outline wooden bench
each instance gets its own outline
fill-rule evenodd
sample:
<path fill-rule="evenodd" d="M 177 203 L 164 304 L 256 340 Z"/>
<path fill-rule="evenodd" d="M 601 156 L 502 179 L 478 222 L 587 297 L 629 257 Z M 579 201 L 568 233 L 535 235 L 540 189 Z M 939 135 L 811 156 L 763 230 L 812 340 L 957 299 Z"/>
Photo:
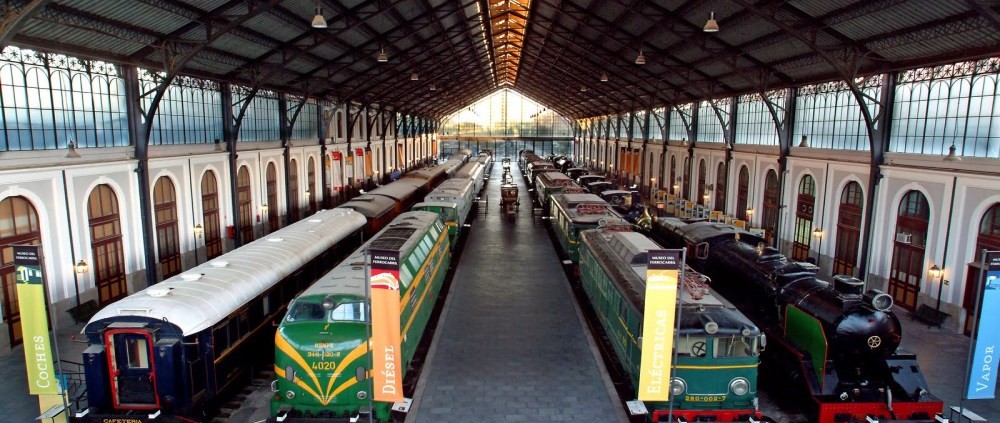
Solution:
<path fill-rule="evenodd" d="M 100 308 L 96 301 L 92 299 L 70 308 L 66 311 L 73 317 L 75 323 L 84 322 L 89 321 L 91 317 L 98 312 Z"/>
<path fill-rule="evenodd" d="M 911 315 L 911 317 L 933 326 L 941 327 L 942 323 L 951 315 L 931 307 L 926 304 L 921 304 Z"/>

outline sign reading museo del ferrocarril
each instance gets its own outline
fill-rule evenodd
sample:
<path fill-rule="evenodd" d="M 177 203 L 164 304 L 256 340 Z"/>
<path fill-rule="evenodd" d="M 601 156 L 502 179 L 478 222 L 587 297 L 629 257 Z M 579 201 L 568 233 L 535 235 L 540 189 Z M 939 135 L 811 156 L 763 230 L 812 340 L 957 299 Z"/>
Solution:
<path fill-rule="evenodd" d="M 13 249 L 17 291 L 19 301 L 26 366 L 30 395 L 54 395 L 59 393 L 56 374 L 53 364 L 53 356 L 48 329 L 48 320 L 43 275 L 41 267 L 41 246 L 13 245 Z"/>

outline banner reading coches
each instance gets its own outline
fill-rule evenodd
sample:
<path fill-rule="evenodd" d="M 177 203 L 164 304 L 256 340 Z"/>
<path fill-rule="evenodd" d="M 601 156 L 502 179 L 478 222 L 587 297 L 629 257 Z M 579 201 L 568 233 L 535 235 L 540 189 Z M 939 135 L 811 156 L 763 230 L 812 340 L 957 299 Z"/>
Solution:
<path fill-rule="evenodd" d="M 44 277 L 41 267 L 41 246 L 13 245 L 13 249 L 18 300 L 20 309 L 29 392 L 33 395 L 57 395 L 59 391 L 53 359 L 48 327 L 47 303 L 44 286 Z"/>
<path fill-rule="evenodd" d="M 997 376 L 1000 342 L 1000 251 L 992 251 L 985 254 L 986 276 L 982 290 L 983 294 L 982 303 L 979 314 L 978 333 L 975 343 L 974 357 L 969 369 L 970 373 L 967 399 L 995 399 Z"/>
<path fill-rule="evenodd" d="M 373 396 L 374 401 L 398 402 L 403 400 L 402 383 L 400 317 L 400 291 L 399 252 L 392 250 L 373 250 L 369 250 L 371 260 L 370 287 L 372 307 L 372 332 L 371 349 L 373 356 L 372 378 L 374 383 Z"/>
<path fill-rule="evenodd" d="M 675 318 L 679 272 L 682 262 L 682 250 L 650 250 L 646 278 L 645 304 L 642 339 L 638 399 L 642 401 L 669 401 L 669 389 L 672 365 Z"/>

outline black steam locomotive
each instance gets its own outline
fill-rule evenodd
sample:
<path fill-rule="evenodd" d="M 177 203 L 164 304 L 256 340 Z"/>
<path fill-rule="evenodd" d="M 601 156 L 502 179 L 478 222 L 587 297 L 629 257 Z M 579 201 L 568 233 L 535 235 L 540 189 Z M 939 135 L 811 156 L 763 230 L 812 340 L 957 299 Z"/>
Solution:
<path fill-rule="evenodd" d="M 812 264 L 792 261 L 765 243 L 764 239 L 732 226 L 704 221 L 689 223 L 680 219 L 666 218 L 653 222 L 651 236 L 665 246 L 688 249 L 688 265 L 712 278 L 715 288 L 729 298 L 765 332 L 770 344 L 762 360 L 784 374 L 761 374 L 762 381 L 769 377 L 789 378 L 795 383 L 788 387 L 796 392 L 809 394 L 816 418 L 810 420 L 823 423 L 881 420 L 906 421 L 934 421 L 935 414 L 941 412 L 943 403 L 930 394 L 914 355 L 898 349 L 902 334 L 899 320 L 891 310 L 893 298 L 877 290 L 864 290 L 863 282 L 853 277 L 836 276 L 832 284 L 817 278 L 818 267 Z"/>

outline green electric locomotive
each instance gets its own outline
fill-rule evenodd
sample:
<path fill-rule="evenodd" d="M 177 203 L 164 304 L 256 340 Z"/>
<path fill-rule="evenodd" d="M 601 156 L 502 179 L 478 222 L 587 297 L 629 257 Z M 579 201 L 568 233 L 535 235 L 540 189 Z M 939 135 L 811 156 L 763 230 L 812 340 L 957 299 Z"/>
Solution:
<path fill-rule="evenodd" d="M 281 421 L 287 418 L 354 418 L 370 411 L 378 422 L 389 421 L 391 403 L 371 402 L 368 314 L 364 253 L 370 248 L 399 251 L 400 326 L 402 343 L 401 372 L 403 377 L 420 341 L 439 293 L 450 263 L 449 235 L 437 214 L 423 211 L 414 211 L 401 214 L 369 241 L 333 270 L 307 289 L 290 304 L 286 315 L 280 324 L 275 337 L 275 380 L 272 385 L 271 413 Z"/>
<path fill-rule="evenodd" d="M 763 343 L 761 331 L 731 304 L 710 288 L 708 278 L 687 268 L 678 290 L 679 329 L 674 342 L 675 359 L 670 381 L 670 401 L 645 403 L 652 421 L 681 421 L 745 422 L 761 420 L 756 393 L 759 353 Z M 645 282 L 649 251 L 660 247 L 640 233 L 606 229 L 585 230 L 581 233 L 580 260 L 580 281 L 593 308 L 601 323 L 616 354 L 616 359 L 629 376 L 634 389 L 638 392 L 643 314 L 645 306 Z"/>

